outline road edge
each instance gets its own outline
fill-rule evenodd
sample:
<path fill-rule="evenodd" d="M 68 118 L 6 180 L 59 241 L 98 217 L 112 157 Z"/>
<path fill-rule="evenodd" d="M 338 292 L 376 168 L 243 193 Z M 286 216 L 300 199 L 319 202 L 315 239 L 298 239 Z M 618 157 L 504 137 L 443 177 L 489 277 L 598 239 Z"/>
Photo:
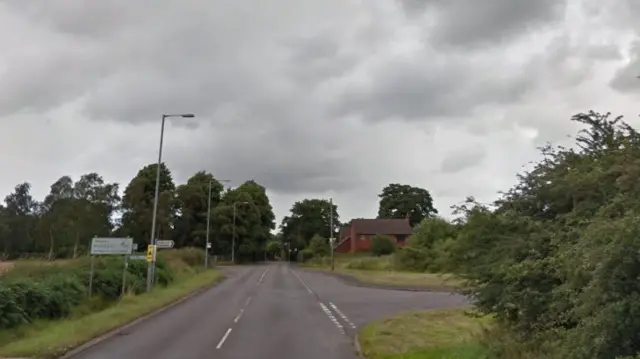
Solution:
<path fill-rule="evenodd" d="M 75 356 L 111 338 L 123 332 L 124 331 L 142 323 L 147 320 L 159 315 L 213 288 L 214 288 L 227 278 L 223 274 L 220 279 L 213 283 L 198 289 L 152 312 L 137 318 L 130 322 L 107 332 L 92 339 L 66 352 L 56 359 L 71 359 Z"/>
<path fill-rule="evenodd" d="M 343 273 L 330 272 L 322 269 L 317 269 L 301 267 L 297 267 L 305 271 L 319 273 L 337 278 L 346 284 L 359 287 L 389 290 L 407 291 L 414 292 L 423 292 L 446 293 L 454 294 L 458 292 L 455 287 L 439 286 L 398 286 L 375 284 L 364 282 L 351 275 Z"/>

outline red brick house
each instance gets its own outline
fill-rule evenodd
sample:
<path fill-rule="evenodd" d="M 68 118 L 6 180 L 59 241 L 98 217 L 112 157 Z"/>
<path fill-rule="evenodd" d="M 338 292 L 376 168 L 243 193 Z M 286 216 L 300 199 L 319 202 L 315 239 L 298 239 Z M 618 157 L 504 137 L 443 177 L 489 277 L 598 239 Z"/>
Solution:
<path fill-rule="evenodd" d="M 336 248 L 336 252 L 351 253 L 370 250 L 371 244 L 371 238 L 376 235 L 386 235 L 394 239 L 398 246 L 402 246 L 406 244 L 406 240 L 413 233 L 408 219 L 352 219 L 349 223 L 341 228 Z"/>

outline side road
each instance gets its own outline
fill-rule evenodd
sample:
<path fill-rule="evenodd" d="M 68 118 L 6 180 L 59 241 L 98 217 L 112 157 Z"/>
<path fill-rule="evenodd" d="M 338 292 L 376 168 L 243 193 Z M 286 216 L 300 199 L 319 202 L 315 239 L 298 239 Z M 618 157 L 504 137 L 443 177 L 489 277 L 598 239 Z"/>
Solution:
<path fill-rule="evenodd" d="M 332 271 L 322 268 L 323 269 L 308 267 L 298 267 L 297 269 L 302 271 L 320 273 L 337 278 L 349 285 L 368 288 L 374 288 L 390 290 L 396 290 L 418 292 L 442 292 L 451 293 L 456 292 L 455 286 L 451 285 L 436 285 L 438 284 L 424 285 L 396 284 L 391 285 L 387 284 L 373 283 L 364 281 L 351 274 L 338 271 Z M 362 271 L 366 273 L 370 271 Z"/>
<path fill-rule="evenodd" d="M 136 358 L 173 359 L 197 359 L 211 357 L 226 359 L 240 358 L 325 359 L 354 359 L 358 357 L 353 342 L 358 327 L 375 319 L 405 310 L 455 306 L 466 301 L 462 297 L 445 293 L 393 291 L 348 286 L 338 279 L 316 273 L 301 271 L 284 263 L 274 263 L 266 265 L 242 266 L 225 268 L 225 281 L 195 297 L 160 314 L 127 329 L 119 334 L 68 358 L 77 359 L 132 359 Z"/>

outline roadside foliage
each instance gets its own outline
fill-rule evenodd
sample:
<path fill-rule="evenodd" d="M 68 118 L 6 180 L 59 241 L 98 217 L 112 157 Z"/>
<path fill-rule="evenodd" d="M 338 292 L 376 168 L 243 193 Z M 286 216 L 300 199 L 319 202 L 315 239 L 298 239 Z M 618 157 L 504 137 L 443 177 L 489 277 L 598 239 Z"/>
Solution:
<path fill-rule="evenodd" d="M 91 173 L 81 176 L 76 182 L 70 176 L 63 176 L 51 185 L 49 194 L 40 202 L 33 197 L 31 186 L 28 182 L 17 185 L 0 206 L 0 260 L 10 260 L 23 257 L 47 259 L 76 258 L 87 253 L 92 237 L 123 236 L 132 237 L 141 249 L 149 245 L 157 165 L 153 164 L 141 168 L 133 179 L 124 188 L 120 197 L 119 184 L 107 182 L 98 173 Z M 163 240 L 173 240 L 177 248 L 191 246 L 205 248 L 209 197 L 209 183 L 211 183 L 211 213 L 210 254 L 215 254 L 226 258 L 230 256 L 235 212 L 236 256 L 240 261 L 250 261 L 263 258 L 268 241 L 272 239 L 271 230 L 275 228 L 275 216 L 264 187 L 253 181 L 248 181 L 235 188 L 224 190 L 222 184 L 210 174 L 202 171 L 196 173 L 184 184 L 176 185 L 169 169 L 161 163 L 157 224 L 157 238 Z"/>

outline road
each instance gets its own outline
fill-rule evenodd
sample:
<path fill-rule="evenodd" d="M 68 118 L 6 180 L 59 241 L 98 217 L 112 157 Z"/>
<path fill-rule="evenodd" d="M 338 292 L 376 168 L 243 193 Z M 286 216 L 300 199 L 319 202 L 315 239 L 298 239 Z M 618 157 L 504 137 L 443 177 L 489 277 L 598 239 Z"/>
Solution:
<path fill-rule="evenodd" d="M 274 263 L 266 265 L 242 266 L 225 268 L 227 279 L 217 286 L 186 302 L 147 320 L 119 335 L 110 338 L 72 357 L 76 359 L 136 359 L 143 358 L 166 359 L 203 359 L 207 358 L 228 359 L 357 359 L 353 343 L 356 328 L 374 319 L 404 310 L 451 306 L 464 303 L 464 298 L 442 293 L 392 291 L 348 286 L 337 279 L 320 273 L 313 273 L 291 267 L 286 263 Z"/>

